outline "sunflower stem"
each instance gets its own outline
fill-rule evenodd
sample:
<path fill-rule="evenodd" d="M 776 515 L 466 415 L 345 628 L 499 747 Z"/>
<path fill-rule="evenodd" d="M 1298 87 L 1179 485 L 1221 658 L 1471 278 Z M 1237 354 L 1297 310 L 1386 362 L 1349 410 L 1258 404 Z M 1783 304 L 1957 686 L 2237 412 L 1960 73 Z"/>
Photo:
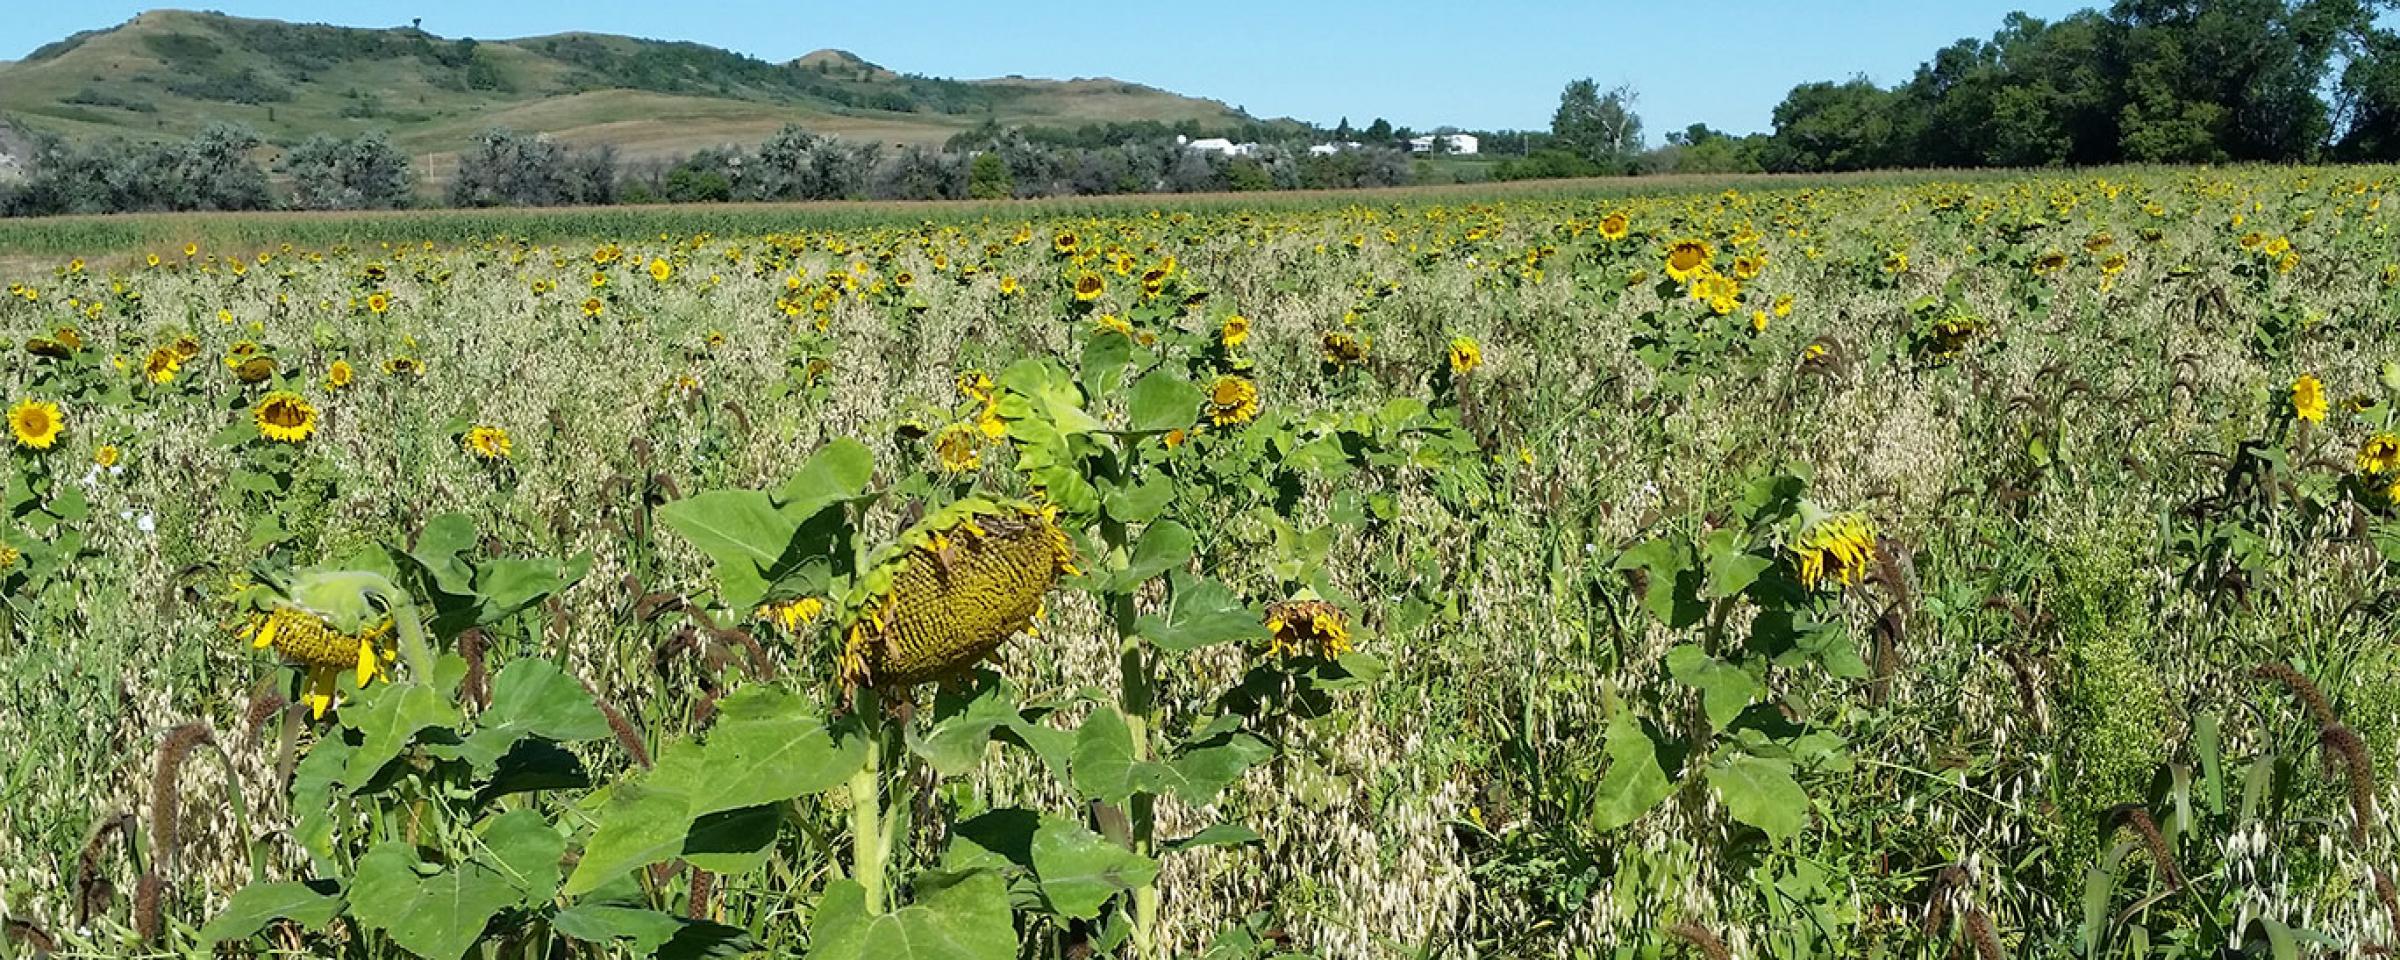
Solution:
<path fill-rule="evenodd" d="M 851 777 L 850 785 L 854 880 L 863 888 L 866 907 L 872 914 L 886 911 L 885 864 L 887 838 L 881 822 L 880 793 L 884 733 L 879 698 L 872 688 L 863 687 L 856 692 L 855 709 L 868 741 L 867 759 L 863 767 Z"/>

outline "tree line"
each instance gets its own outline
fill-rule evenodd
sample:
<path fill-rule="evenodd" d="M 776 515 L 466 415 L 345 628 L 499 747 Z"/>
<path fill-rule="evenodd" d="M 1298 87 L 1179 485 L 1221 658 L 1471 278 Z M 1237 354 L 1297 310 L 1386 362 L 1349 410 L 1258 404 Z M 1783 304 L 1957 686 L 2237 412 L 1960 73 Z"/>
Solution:
<path fill-rule="evenodd" d="M 2028 167 L 2125 163 L 2298 162 L 2383 162 L 2400 160 L 2400 34 L 2378 20 L 2400 6 L 2395 0 L 2119 0 L 2105 11 L 2087 9 L 2053 21 L 2012 13 L 1989 39 L 1965 38 L 1934 53 L 1907 81 L 1886 87 L 1862 78 L 1806 83 L 1793 88 L 1773 111 L 1773 133 L 1734 137 L 1698 123 L 1666 135 L 1664 145 L 1645 149 L 1630 87 L 1603 92 L 1587 79 L 1564 90 L 1549 142 L 1523 160 L 1504 165 L 1498 176 L 1573 176 L 1662 172 L 1822 172 L 1915 167 Z"/>
<path fill-rule="evenodd" d="M 285 151 L 269 166 L 257 161 L 265 144 L 259 133 L 237 125 L 217 122 L 187 140 L 144 143 L 113 141 L 74 145 L 52 137 L 39 140 L 23 178 L 0 184 L 0 216 L 182 211 L 299 210 L 367 210 L 442 205 L 457 207 L 543 206 L 665 202 L 985 199 L 1077 195 L 1383 187 L 1412 183 L 1414 168 L 1404 151 L 1376 147 L 1315 156 L 1296 142 L 1263 146 L 1249 156 L 1226 156 L 1187 149 L 1174 139 L 1156 136 L 1103 146 L 993 127 L 970 132 L 939 148 L 849 141 L 788 126 L 758 145 L 709 148 L 673 160 L 626 163 L 608 146 L 574 148 L 542 135 L 495 128 L 479 135 L 459 156 L 457 169 L 438 198 L 421 192 L 412 158 L 377 131 L 350 138 L 317 135 Z"/>

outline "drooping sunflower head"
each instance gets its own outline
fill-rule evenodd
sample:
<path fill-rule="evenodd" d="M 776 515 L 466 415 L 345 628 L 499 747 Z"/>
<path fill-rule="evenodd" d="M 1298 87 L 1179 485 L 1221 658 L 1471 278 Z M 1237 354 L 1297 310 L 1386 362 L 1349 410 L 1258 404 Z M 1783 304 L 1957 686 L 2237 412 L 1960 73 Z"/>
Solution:
<path fill-rule="evenodd" d="M 15 442 L 21 448 L 36 450 L 48 450 L 54 445 L 63 431 L 64 421 L 62 409 L 52 402 L 27 399 L 17 403 L 8 411 L 9 426 Z"/>
<path fill-rule="evenodd" d="M 1074 297 L 1079 302 L 1092 302 L 1104 294 L 1106 289 L 1105 280 L 1099 274 L 1087 272 L 1080 275 L 1076 280 L 1074 286 Z"/>
<path fill-rule="evenodd" d="M 1047 595 L 1062 575 L 1075 572 L 1073 549 L 1049 510 L 1026 504 L 1000 503 L 972 498 L 954 503 L 921 521 L 880 553 L 845 605 L 849 613 L 838 668 L 845 685 L 901 688 L 958 673 L 978 662 L 1019 631 L 1031 629 Z"/>
<path fill-rule="evenodd" d="M 1813 590 L 1828 579 L 1843 587 L 1864 581 L 1866 568 L 1872 563 L 1879 538 L 1874 526 L 1863 514 L 1846 513 L 1821 518 L 1805 526 L 1791 548 L 1797 559 L 1798 575 L 1803 587 Z"/>
<path fill-rule="evenodd" d="M 1327 363 L 1343 366 L 1357 363 L 1364 359 L 1366 349 L 1359 337 L 1344 331 L 1331 331 L 1322 335 L 1320 346 Z"/>
<path fill-rule="evenodd" d="M 2326 395 L 2322 382 L 2312 374 L 2302 374 L 2291 385 L 2289 395 L 2292 415 L 2301 420 L 2313 423 L 2323 422 L 2328 410 Z"/>
<path fill-rule="evenodd" d="M 2055 250 L 2050 250 L 2037 257 L 2031 265 L 2031 271 L 2037 276 L 2050 276 L 2063 270 L 2069 265 L 2069 259 L 2065 253 Z"/>
<path fill-rule="evenodd" d="M 1341 609 L 1330 602 L 1312 597 L 1272 604 L 1267 609 L 1263 624 L 1269 633 L 1267 655 L 1271 657 L 1316 656 L 1331 659 L 1352 651 L 1352 641 L 1348 618 Z"/>
<path fill-rule="evenodd" d="M 237 380 L 245 384 L 257 384 L 265 381 L 274 374 L 277 364 L 273 356 L 255 355 L 242 360 L 232 368 Z"/>
<path fill-rule="evenodd" d="M 386 360 L 382 367 L 387 375 L 406 377 L 422 377 L 426 371 L 422 361 L 410 355 L 399 355 Z"/>
<path fill-rule="evenodd" d="M 482 460 L 489 462 L 505 461 L 510 458 L 513 450 L 513 441 L 505 429 L 497 426 L 477 425 L 468 429 L 461 439 L 462 450 Z"/>
<path fill-rule="evenodd" d="M 254 420 L 262 436 L 271 441 L 293 443 L 305 441 L 313 434 L 317 425 L 317 410 L 297 393 L 278 389 L 267 394 L 254 409 Z"/>
<path fill-rule="evenodd" d="M 334 700 L 337 678 L 345 671 L 354 670 L 361 688 L 377 677 L 388 677 L 388 666 L 397 656 L 392 642 L 393 622 L 387 617 L 349 633 L 335 625 L 325 617 L 295 603 L 280 601 L 246 627 L 243 633 L 251 639 L 254 649 L 272 649 L 286 661 L 306 671 L 307 683 L 303 699 L 320 719 Z"/>
<path fill-rule="evenodd" d="M 1461 336 L 1453 339 L 1450 343 L 1447 356 L 1450 369 L 1453 375 L 1459 377 L 1467 376 L 1481 366 L 1483 359 L 1479 344 L 1474 339 Z"/>
<path fill-rule="evenodd" d="M 1247 378 L 1232 374 L 1223 374 L 1214 379 L 1208 394 L 1204 414 L 1213 425 L 1220 426 L 1248 422 L 1256 417 L 1260 408 L 1259 392 L 1255 383 Z"/>
<path fill-rule="evenodd" d="M 2363 443 L 2357 454 L 2357 463 L 2359 472 L 2374 476 L 2400 474 L 2400 435 L 2389 433 L 2378 433 Z"/>

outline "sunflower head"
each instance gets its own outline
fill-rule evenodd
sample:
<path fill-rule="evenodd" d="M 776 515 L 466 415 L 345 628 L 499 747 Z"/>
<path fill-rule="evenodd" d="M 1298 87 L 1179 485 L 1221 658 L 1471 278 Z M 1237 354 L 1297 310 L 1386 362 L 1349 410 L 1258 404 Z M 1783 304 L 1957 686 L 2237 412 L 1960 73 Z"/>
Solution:
<path fill-rule="evenodd" d="M 1614 212 L 1605 216 L 1600 222 L 1598 229 L 1601 236 L 1608 241 L 1622 240 L 1628 235 L 1630 227 L 1629 217 L 1623 212 Z"/>
<path fill-rule="evenodd" d="M 277 390 L 266 394 L 254 409 L 254 420 L 262 436 L 271 441 L 290 443 L 298 443 L 310 438 L 317 426 L 317 409 L 297 393 L 285 390 Z"/>
<path fill-rule="evenodd" d="M 274 374 L 277 364 L 273 357 L 257 355 L 242 360 L 232 368 L 237 381 L 247 384 L 255 384 L 264 382 Z"/>
<path fill-rule="evenodd" d="M 174 347 L 160 347 L 150 352 L 144 361 L 143 372 L 146 379 L 153 384 L 163 384 L 171 382 L 175 377 L 184 359 Z"/>
<path fill-rule="evenodd" d="M 1331 331 L 1322 335 L 1320 344 L 1322 352 L 1327 362 L 1339 366 L 1358 363 L 1365 357 L 1365 347 L 1358 337 L 1345 331 Z"/>
<path fill-rule="evenodd" d="M 2325 390 L 2321 381 L 2312 374 L 2302 374 L 2292 384 L 2289 391 L 2289 399 L 2292 415 L 2298 419 L 2313 423 L 2322 423 L 2327 413 L 2328 407 Z"/>
<path fill-rule="evenodd" d="M 1099 274 L 1086 272 L 1078 277 L 1074 286 L 1074 296 L 1077 302 L 1089 303 L 1097 299 L 1105 293 L 1106 287 L 1105 281 Z"/>
<path fill-rule="evenodd" d="M 1316 656 L 1331 659 L 1350 652 L 1352 642 L 1348 618 L 1340 608 L 1325 600 L 1310 597 L 1270 605 L 1265 614 L 1263 625 L 1269 633 L 1267 655 L 1271 657 Z"/>
<path fill-rule="evenodd" d="M 1861 582 L 1877 548 L 1878 536 L 1874 526 L 1863 514 L 1847 513 L 1823 517 L 1806 525 L 1791 547 L 1797 561 L 1798 575 L 1803 587 L 1813 590 L 1828 579 L 1844 587 Z"/>
<path fill-rule="evenodd" d="M 327 616 L 290 601 L 277 601 L 269 611 L 254 620 L 244 631 L 256 649 L 273 649 L 281 658 L 306 672 L 307 682 L 304 698 L 314 715 L 321 718 L 334 699 L 338 677 L 345 671 L 355 670 L 358 683 L 363 687 L 377 677 L 388 677 L 388 667 L 397 655 L 392 643 L 393 623 L 388 617 L 354 628 L 339 627 Z"/>
<path fill-rule="evenodd" d="M 1454 338 L 1449 345 L 1448 354 L 1449 367 L 1453 375 L 1459 377 L 1467 376 L 1481 366 L 1483 359 L 1479 344 L 1474 339 L 1462 336 Z"/>
<path fill-rule="evenodd" d="M 960 422 L 947 425 L 935 436 L 934 447 L 937 461 L 943 471 L 954 474 L 975 470 L 981 466 L 980 456 L 986 435 L 977 423 Z"/>
<path fill-rule="evenodd" d="M 1255 383 L 1247 378 L 1232 373 L 1217 376 L 1209 390 L 1203 413 L 1212 424 L 1219 426 L 1249 422 L 1257 416 L 1260 408 L 1259 392 Z"/>
<path fill-rule="evenodd" d="M 476 425 L 467 430 L 460 440 L 464 451 L 486 462 L 495 462 L 509 460 L 513 450 L 511 437 L 504 428 L 486 425 Z"/>
<path fill-rule="evenodd" d="M 1687 283 L 1707 269 L 1713 261 L 1714 251 L 1707 243 L 1694 237 L 1677 241 L 1670 246 L 1666 261 L 1666 271 L 1677 283 Z"/>
<path fill-rule="evenodd" d="M 1251 321 L 1244 316 L 1235 313 L 1225 318 L 1220 327 L 1219 340 L 1223 347 L 1229 350 L 1240 348 L 1250 335 Z"/>
<path fill-rule="evenodd" d="M 900 688 L 958 673 L 979 661 L 1020 630 L 1030 629 L 1049 591 L 1063 574 L 1075 573 L 1073 549 L 1048 510 L 1025 504 L 1006 504 L 970 498 L 943 508 L 911 528 L 879 555 L 850 597 L 838 668 L 845 685 Z"/>
<path fill-rule="evenodd" d="M 2378 433 L 2363 443 L 2357 454 L 2357 465 L 2361 473 L 2377 476 L 2400 474 L 2400 435 L 2389 433 Z"/>
<path fill-rule="evenodd" d="M 355 368 L 345 359 L 336 359 L 329 366 L 326 379 L 326 386 L 330 389 L 337 390 L 344 389 L 351 385 L 355 378 Z"/>
<path fill-rule="evenodd" d="M 17 403 L 8 411 L 9 427 L 16 443 L 21 448 L 36 450 L 48 450 L 54 445 L 63 431 L 64 420 L 61 408 L 52 402 L 27 399 Z"/>

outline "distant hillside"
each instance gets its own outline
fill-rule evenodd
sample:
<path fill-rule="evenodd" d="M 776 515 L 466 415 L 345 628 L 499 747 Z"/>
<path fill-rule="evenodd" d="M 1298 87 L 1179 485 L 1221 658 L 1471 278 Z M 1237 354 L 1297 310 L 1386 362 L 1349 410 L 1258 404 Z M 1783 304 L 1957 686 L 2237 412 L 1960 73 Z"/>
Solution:
<path fill-rule="evenodd" d="M 1090 122 L 1148 120 L 1230 126 L 1248 119 L 1224 104 L 1115 80 L 949 80 L 898 74 L 842 50 L 822 50 L 780 65 L 701 44 L 579 33 L 500 41 L 450 40 L 412 28 L 360 29 L 163 10 L 144 13 L 117 27 L 80 33 L 42 47 L 19 62 L 0 61 L 0 113 L 21 126 L 78 139 L 185 136 L 213 120 L 240 121 L 287 145 L 313 134 L 385 130 L 438 176 L 471 135 L 493 124 L 549 133 L 573 144 L 613 143 L 629 160 L 677 154 L 708 146 L 760 140 L 785 123 L 798 122 L 814 132 L 893 143 L 934 144 L 990 118 L 1005 125 L 1071 127 Z"/>

